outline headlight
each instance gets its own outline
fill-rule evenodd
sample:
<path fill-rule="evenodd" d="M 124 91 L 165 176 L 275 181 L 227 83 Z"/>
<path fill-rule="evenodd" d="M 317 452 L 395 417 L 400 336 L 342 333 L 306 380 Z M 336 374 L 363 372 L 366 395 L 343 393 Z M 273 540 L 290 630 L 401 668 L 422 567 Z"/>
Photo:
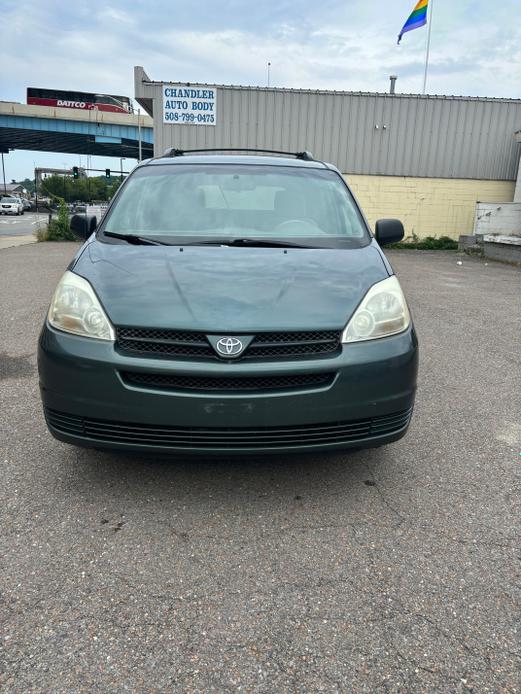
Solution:
<path fill-rule="evenodd" d="M 396 276 L 392 276 L 372 286 L 348 323 L 342 335 L 342 342 L 347 343 L 384 337 L 403 332 L 410 324 L 410 316 L 406 301 Z"/>
<path fill-rule="evenodd" d="M 58 284 L 49 308 L 48 319 L 51 325 L 60 330 L 78 335 L 110 341 L 114 341 L 115 337 L 114 330 L 89 282 L 83 278 L 67 270 Z"/>

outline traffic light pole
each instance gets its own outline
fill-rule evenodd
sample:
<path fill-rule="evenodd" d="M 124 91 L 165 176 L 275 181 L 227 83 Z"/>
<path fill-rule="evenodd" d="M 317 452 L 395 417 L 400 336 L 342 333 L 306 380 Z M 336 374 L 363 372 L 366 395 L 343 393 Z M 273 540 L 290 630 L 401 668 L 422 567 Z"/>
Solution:
<path fill-rule="evenodd" d="M 141 127 L 141 117 L 140 110 L 139 108 L 137 112 L 138 116 L 138 161 L 141 162 L 142 160 L 142 148 Z"/>
<path fill-rule="evenodd" d="M 81 167 L 82 172 L 83 171 L 88 171 L 104 173 L 108 170 L 107 169 L 103 169 L 91 168 Z M 128 175 L 131 172 L 120 170 L 120 171 L 116 173 Z"/>
<path fill-rule="evenodd" d="M 6 185 L 5 172 L 4 157 L 4 153 L 2 150 L 1 154 L 2 164 L 3 178 L 4 190 L 4 194 L 7 194 L 7 189 Z"/>
<path fill-rule="evenodd" d="M 39 179 L 42 173 L 47 173 L 67 175 L 72 175 L 75 180 L 79 179 L 80 172 L 88 172 L 86 171 L 101 173 L 105 173 L 105 177 L 109 179 L 111 170 L 109 169 L 101 169 L 86 167 L 71 167 L 71 169 L 60 169 L 35 167 L 35 199 L 36 209 L 38 209 L 38 187 Z M 123 157 L 120 160 L 120 172 L 114 171 L 117 176 L 118 172 L 122 181 L 123 179 L 123 175 L 128 175 L 129 171 L 123 171 L 122 166 Z M 88 177 L 86 177 L 89 190 L 90 194 L 90 183 Z M 4 186 L 5 184 L 5 170 L 4 172 Z M 2 154 L 2 166 L 3 164 L 3 152 Z M 75 170 L 77 171 L 78 175 L 75 175 Z"/>

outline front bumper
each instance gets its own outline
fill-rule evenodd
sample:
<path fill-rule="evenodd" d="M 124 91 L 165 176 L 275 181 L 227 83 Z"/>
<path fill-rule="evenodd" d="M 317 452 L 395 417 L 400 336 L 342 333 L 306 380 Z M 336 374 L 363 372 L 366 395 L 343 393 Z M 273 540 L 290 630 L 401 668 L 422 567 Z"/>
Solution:
<path fill-rule="evenodd" d="M 401 438 L 407 430 L 414 402 L 418 359 L 418 346 L 413 327 L 398 336 L 343 346 L 341 354 L 330 358 L 268 362 L 200 362 L 132 357 L 119 353 L 112 343 L 78 337 L 54 330 L 46 323 L 40 337 L 38 356 L 41 395 L 49 431 L 58 439 L 81 446 L 136 451 L 212 453 L 241 453 L 339 449 L 378 446 Z M 170 374 L 244 377 L 248 376 L 335 373 L 333 382 L 325 387 L 273 392 L 214 392 L 159 390 L 128 385 L 119 374 L 126 371 Z"/>

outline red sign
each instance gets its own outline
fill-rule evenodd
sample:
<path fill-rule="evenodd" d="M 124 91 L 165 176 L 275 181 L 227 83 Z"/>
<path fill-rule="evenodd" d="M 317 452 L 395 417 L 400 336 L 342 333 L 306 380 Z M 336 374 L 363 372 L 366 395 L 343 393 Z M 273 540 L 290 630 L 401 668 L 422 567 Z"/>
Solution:
<path fill-rule="evenodd" d="M 37 105 L 84 110 L 95 110 L 122 113 L 129 113 L 126 109 L 117 105 L 99 102 L 96 103 L 84 101 L 75 101 L 63 99 L 47 98 L 42 98 L 31 96 L 27 96 L 27 103 L 31 105 Z"/>

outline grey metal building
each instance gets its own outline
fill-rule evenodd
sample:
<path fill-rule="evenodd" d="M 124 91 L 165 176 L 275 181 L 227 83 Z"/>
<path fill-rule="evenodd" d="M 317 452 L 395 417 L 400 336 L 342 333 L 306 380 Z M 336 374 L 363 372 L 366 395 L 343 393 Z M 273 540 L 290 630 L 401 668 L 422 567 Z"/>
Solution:
<path fill-rule="evenodd" d="M 443 96 L 320 91 L 217 85 L 203 85 L 216 91 L 216 125 L 171 124 L 163 122 L 163 83 L 150 80 L 141 67 L 135 67 L 135 97 L 154 119 L 154 151 L 157 156 L 168 147 L 190 148 L 203 147 L 257 147 L 295 151 L 308 149 L 318 158 L 335 163 L 342 172 L 356 174 L 498 180 L 516 180 L 519 149 L 513 133 L 521 128 L 521 100 Z"/>

